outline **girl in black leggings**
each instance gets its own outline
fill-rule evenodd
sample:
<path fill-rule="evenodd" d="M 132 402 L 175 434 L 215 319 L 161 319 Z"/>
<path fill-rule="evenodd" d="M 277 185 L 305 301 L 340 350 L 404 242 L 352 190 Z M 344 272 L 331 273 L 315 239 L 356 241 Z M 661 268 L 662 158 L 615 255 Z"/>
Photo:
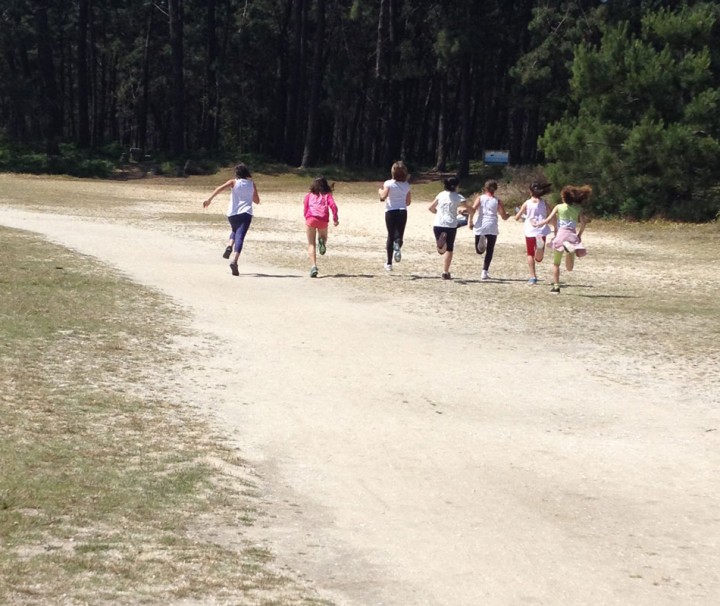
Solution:
<path fill-rule="evenodd" d="M 410 187 L 408 181 L 409 175 L 406 167 L 403 162 L 398 161 L 393 164 L 391 168 L 392 179 L 385 181 L 383 186 L 379 188 L 378 193 L 381 202 L 385 202 L 385 219 L 387 231 L 386 249 L 387 261 L 384 267 L 386 271 L 392 271 L 393 261 L 400 262 L 402 258 L 402 250 L 404 232 L 407 221 L 407 208 L 411 203 Z"/>

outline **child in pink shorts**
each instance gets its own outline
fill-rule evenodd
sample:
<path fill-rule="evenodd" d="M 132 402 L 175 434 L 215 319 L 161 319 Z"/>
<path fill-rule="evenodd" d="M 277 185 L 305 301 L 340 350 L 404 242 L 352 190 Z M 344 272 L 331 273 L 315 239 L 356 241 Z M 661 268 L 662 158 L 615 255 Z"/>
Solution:
<path fill-rule="evenodd" d="M 310 277 L 315 278 L 318 274 L 316 255 L 316 250 L 323 256 L 326 251 L 330 215 L 332 211 L 334 226 L 338 227 L 338 209 L 332 194 L 332 188 L 324 177 L 318 177 L 313 180 L 310 189 L 303 200 L 308 247 L 308 252 L 312 266 L 310 272 Z"/>

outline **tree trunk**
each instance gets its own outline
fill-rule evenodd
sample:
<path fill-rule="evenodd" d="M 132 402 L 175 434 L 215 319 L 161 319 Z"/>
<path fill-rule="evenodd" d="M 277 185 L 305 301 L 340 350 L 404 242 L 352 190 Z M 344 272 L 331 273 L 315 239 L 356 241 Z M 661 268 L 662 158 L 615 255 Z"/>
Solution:
<path fill-rule="evenodd" d="M 62 113 L 58 91 L 53 60 L 53 51 L 51 45 L 51 36 L 48 18 L 48 8 L 46 0 L 40 0 L 35 5 L 35 17 L 38 53 L 38 62 L 42 87 L 41 99 L 45 116 L 43 134 L 48 154 L 55 155 L 59 154 L 59 144 L 62 133 Z"/>
<path fill-rule="evenodd" d="M 77 87 L 78 109 L 78 133 L 77 137 L 78 147 L 82 149 L 90 147 L 89 101 L 89 86 L 87 52 L 87 39 L 89 4 L 89 0 L 79 0 L 78 30 L 77 53 Z"/>
<path fill-rule="evenodd" d="M 448 88 L 447 77 L 443 72 L 439 77 L 440 82 L 439 87 L 438 122 L 436 154 L 436 160 L 434 170 L 443 173 L 446 169 L 447 159 L 446 132 L 447 106 Z"/>
<path fill-rule="evenodd" d="M 298 118 L 302 85 L 302 74 L 304 63 L 304 28 L 305 0 L 293 0 L 292 23 L 292 39 L 289 81 L 287 91 L 287 102 L 285 116 L 284 158 L 286 162 L 291 163 L 296 159 L 296 153 L 298 137 Z"/>
<path fill-rule="evenodd" d="M 459 178 L 464 178 L 469 175 L 469 171 L 471 140 L 471 104 L 472 100 L 471 95 L 471 82 L 472 72 L 469 57 L 464 57 L 461 65 L 460 86 L 460 129 L 458 159 L 458 169 L 457 173 Z"/>
<path fill-rule="evenodd" d="M 206 98 L 204 104 L 204 119 L 200 136 L 204 149 L 213 149 L 215 145 L 216 121 L 217 123 L 216 107 L 214 101 L 217 94 L 218 83 L 217 78 L 218 47 L 216 25 L 216 0 L 206 0 L 207 9 L 206 14 L 207 45 L 206 68 L 205 79 Z"/>
<path fill-rule="evenodd" d="M 316 0 L 316 6 L 317 18 L 311 79 L 312 77 L 307 120 L 307 129 L 301 167 L 306 168 L 316 163 L 317 155 L 319 127 L 319 108 L 322 84 L 325 41 L 325 0 Z"/>
<path fill-rule="evenodd" d="M 138 119 L 138 128 L 137 147 L 143 150 L 143 155 L 147 150 L 147 132 L 149 109 L 150 46 L 151 36 L 153 21 L 153 15 L 154 7 L 150 6 L 148 10 L 146 34 L 144 44 L 141 83 L 141 96 Z"/>
<path fill-rule="evenodd" d="M 377 165 L 379 158 L 379 153 L 383 131 L 381 124 L 381 109 L 385 83 L 387 59 L 387 40 L 389 33 L 389 0 L 380 0 L 377 25 L 375 64 L 373 74 L 368 92 L 367 122 L 365 136 L 364 163 L 370 165 Z"/>
<path fill-rule="evenodd" d="M 169 33 L 171 49 L 172 79 L 171 141 L 171 151 L 174 156 L 180 156 L 185 150 L 185 127 L 184 80 L 183 71 L 184 67 L 183 50 L 183 5 L 182 0 L 168 0 L 169 28 Z"/>

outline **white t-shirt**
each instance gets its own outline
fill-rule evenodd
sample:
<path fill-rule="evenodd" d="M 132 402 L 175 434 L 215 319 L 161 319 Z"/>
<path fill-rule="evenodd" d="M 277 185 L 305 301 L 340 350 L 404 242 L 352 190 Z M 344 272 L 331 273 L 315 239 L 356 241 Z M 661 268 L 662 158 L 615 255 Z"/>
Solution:
<path fill-rule="evenodd" d="M 392 210 L 402 210 L 407 209 L 406 201 L 408 192 L 410 191 L 410 185 L 406 182 L 400 182 L 393 179 L 389 179 L 383 185 L 383 187 L 388 189 L 388 196 L 385 202 L 385 208 L 386 212 Z"/>
<path fill-rule="evenodd" d="M 540 199 L 536 203 L 532 198 L 525 201 L 525 209 L 526 217 L 524 225 L 524 232 L 526 237 L 546 236 L 551 232 L 551 228 L 547 225 L 538 228 L 533 225 L 533 221 L 541 221 L 547 218 L 549 212 L 549 208 L 547 204 L 544 200 Z"/>
<path fill-rule="evenodd" d="M 235 179 L 235 183 L 231 190 L 230 201 L 228 207 L 227 216 L 232 216 L 244 213 L 252 215 L 253 211 L 252 207 L 253 203 L 254 185 L 252 179 Z"/>
<path fill-rule="evenodd" d="M 473 233 L 476 235 L 498 235 L 498 209 L 499 201 L 496 197 L 483 193 L 480 197 L 480 204 L 473 218 Z"/>
<path fill-rule="evenodd" d="M 440 227 L 457 228 L 457 214 L 459 204 L 466 200 L 463 196 L 456 192 L 444 191 L 436 196 L 437 205 L 434 226 Z"/>

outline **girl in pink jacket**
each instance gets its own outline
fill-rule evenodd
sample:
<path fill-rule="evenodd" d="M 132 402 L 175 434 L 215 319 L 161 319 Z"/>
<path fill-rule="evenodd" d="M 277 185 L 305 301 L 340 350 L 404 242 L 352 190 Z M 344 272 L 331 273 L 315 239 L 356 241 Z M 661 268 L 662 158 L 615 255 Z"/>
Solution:
<path fill-rule="evenodd" d="M 332 194 L 332 188 L 324 177 L 318 177 L 313 180 L 310 189 L 303 201 L 308 247 L 308 252 L 312 266 L 310 272 L 310 277 L 315 278 L 318 274 L 316 258 L 316 248 L 320 255 L 325 255 L 328 235 L 329 216 L 332 211 L 334 226 L 338 227 L 338 209 Z"/>

